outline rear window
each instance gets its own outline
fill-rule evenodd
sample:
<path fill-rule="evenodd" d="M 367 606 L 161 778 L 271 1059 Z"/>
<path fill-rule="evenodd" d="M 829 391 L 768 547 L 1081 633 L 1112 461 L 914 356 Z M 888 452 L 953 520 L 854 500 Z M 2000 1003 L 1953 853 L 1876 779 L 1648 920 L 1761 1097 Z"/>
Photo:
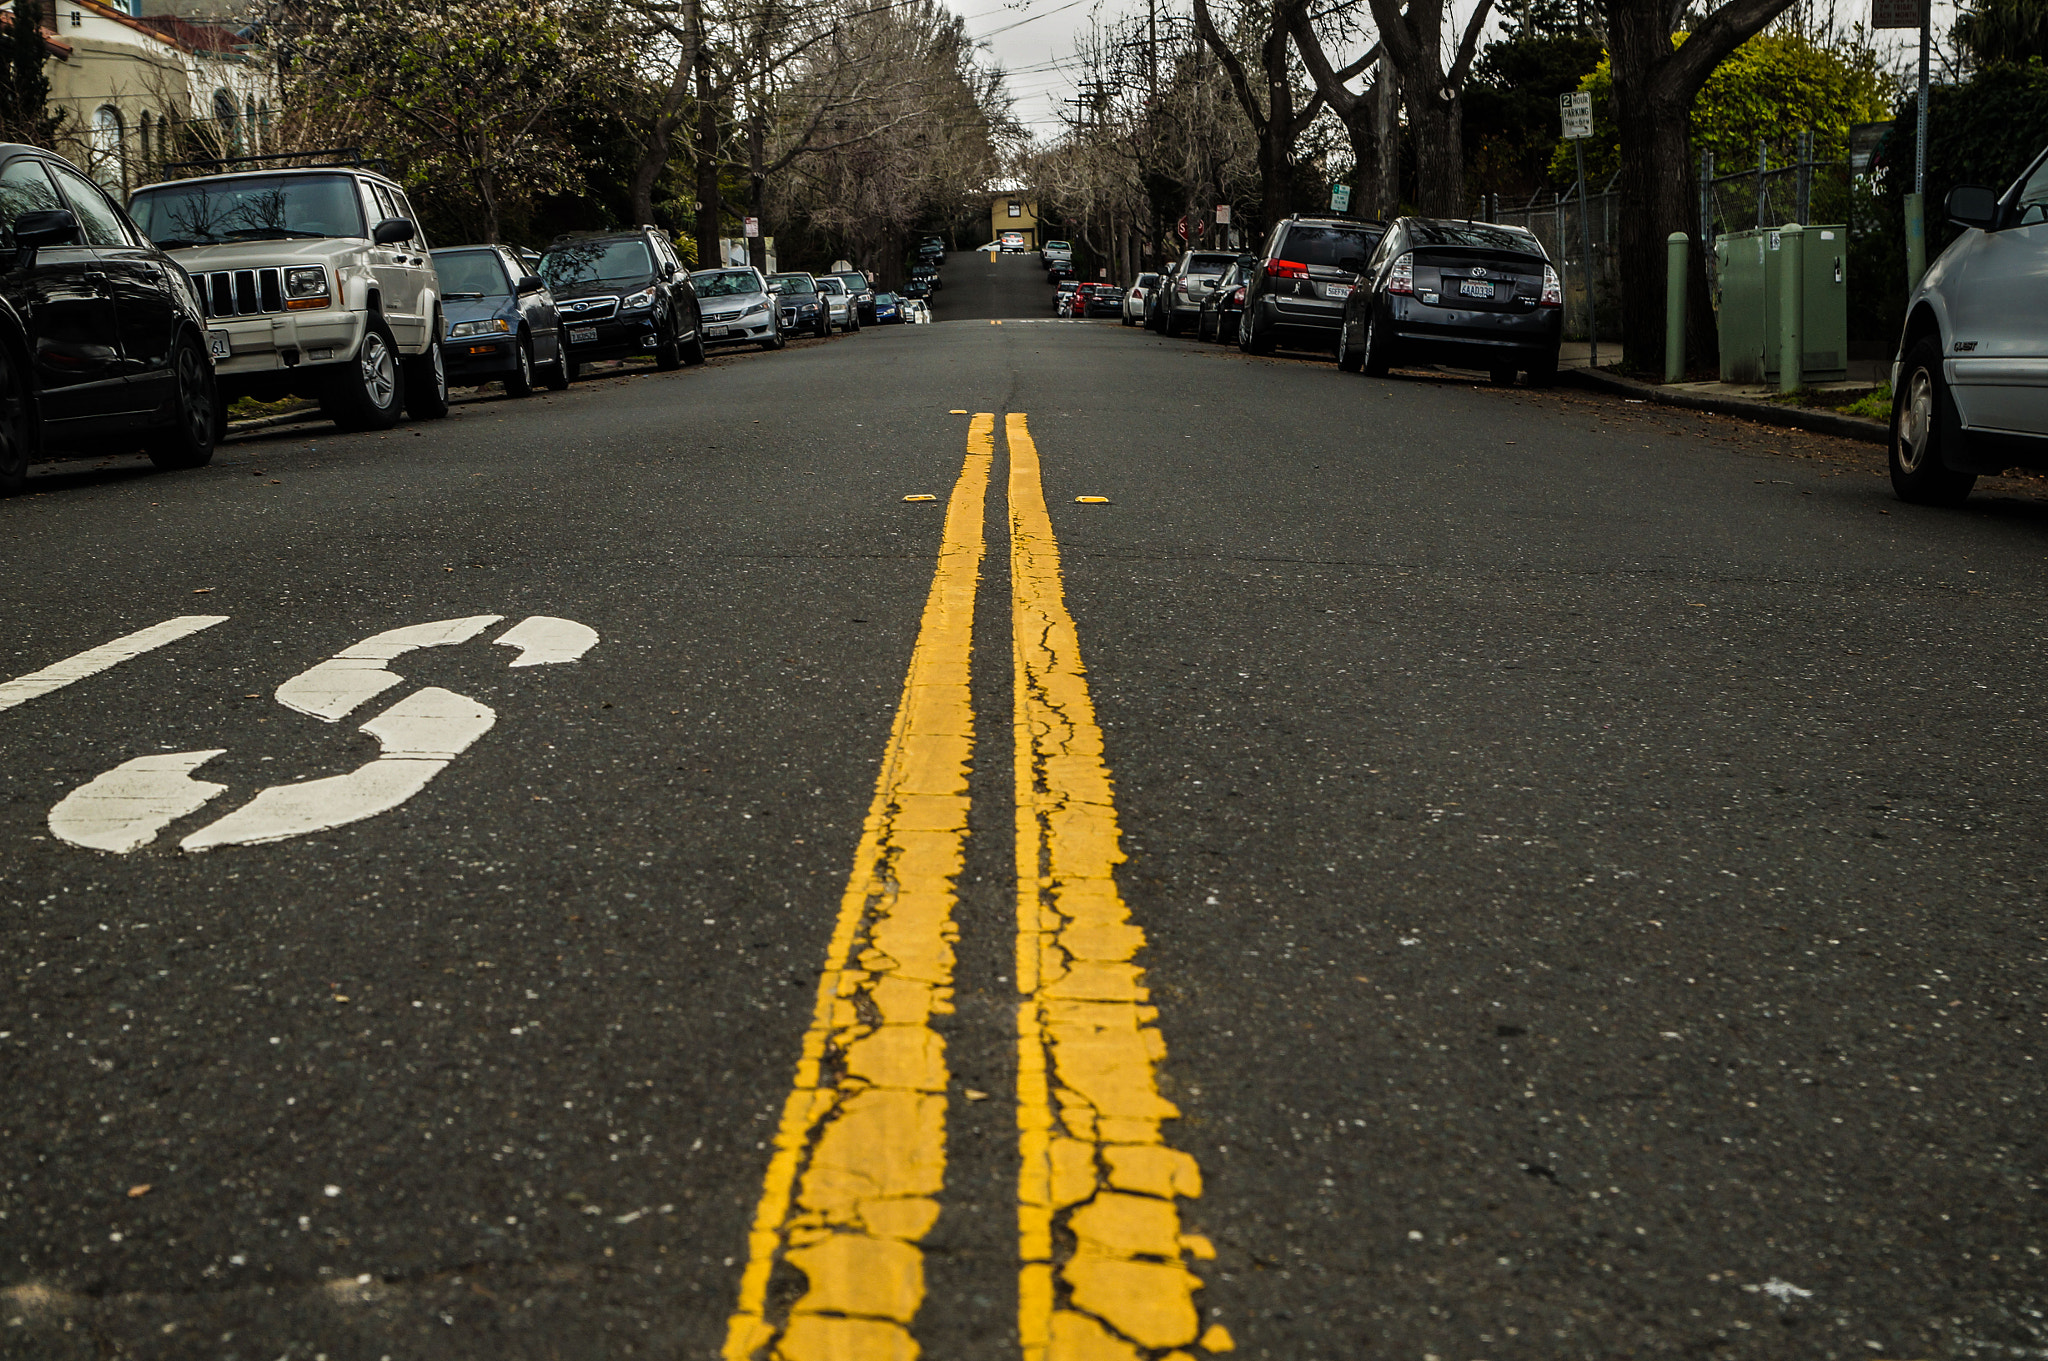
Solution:
<path fill-rule="evenodd" d="M 1150 287 L 1157 283 L 1159 276 L 1155 273 L 1146 273 L 1138 276 L 1133 287 Z"/>
<path fill-rule="evenodd" d="M 1223 274 L 1235 261 L 1235 256 L 1224 254 L 1207 256 L 1196 256 L 1189 262 L 1186 272 L 1191 275 L 1215 276 Z"/>
<path fill-rule="evenodd" d="M 1355 261 L 1354 269 L 1361 268 L 1373 253 L 1382 233 L 1379 229 L 1316 226 L 1297 224 L 1288 228 L 1280 253 L 1283 258 L 1306 265 L 1340 268 L 1345 260 Z"/>
<path fill-rule="evenodd" d="M 1453 246 L 1512 251 L 1542 256 L 1543 252 L 1537 239 L 1532 235 L 1488 224 L 1450 221 L 1410 220 L 1406 227 L 1410 244 L 1416 246 Z"/>

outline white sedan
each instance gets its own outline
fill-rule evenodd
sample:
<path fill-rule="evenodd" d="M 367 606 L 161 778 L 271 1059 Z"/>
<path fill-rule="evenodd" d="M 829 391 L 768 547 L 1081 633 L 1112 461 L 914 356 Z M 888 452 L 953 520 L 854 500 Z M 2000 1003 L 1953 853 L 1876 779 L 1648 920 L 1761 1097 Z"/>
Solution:
<path fill-rule="evenodd" d="M 1122 321 L 1125 326 L 1141 325 L 1145 318 L 1147 301 L 1153 288 L 1157 285 L 1159 275 L 1155 273 L 1144 273 L 1139 276 L 1125 295 L 1122 306 Z"/>

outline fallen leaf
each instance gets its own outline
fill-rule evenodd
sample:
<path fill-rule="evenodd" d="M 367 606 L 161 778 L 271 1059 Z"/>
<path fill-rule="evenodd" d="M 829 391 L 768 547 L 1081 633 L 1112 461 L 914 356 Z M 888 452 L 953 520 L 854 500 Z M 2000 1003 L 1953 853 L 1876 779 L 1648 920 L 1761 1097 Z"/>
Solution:
<path fill-rule="evenodd" d="M 217 588 L 212 587 L 207 587 L 205 588 L 195 588 L 192 593 L 198 594 L 211 593 Z"/>
<path fill-rule="evenodd" d="M 964 1095 L 970 1101 L 980 1101 L 988 1099 L 988 1093 L 972 1089 L 964 1089 Z"/>
<path fill-rule="evenodd" d="M 145 1183 L 131 1186 L 126 1193 L 129 1198 L 139 1198 L 149 1193 L 152 1189 L 152 1185 Z"/>

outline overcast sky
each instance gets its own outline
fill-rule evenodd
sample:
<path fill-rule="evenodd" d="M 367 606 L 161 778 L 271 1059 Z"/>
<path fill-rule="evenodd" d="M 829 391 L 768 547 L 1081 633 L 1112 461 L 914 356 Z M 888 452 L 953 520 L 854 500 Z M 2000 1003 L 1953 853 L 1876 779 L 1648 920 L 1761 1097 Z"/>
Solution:
<path fill-rule="evenodd" d="M 968 35 L 985 42 L 989 52 L 1006 72 L 1017 115 L 1034 137 L 1047 138 L 1060 132 L 1059 102 L 1074 95 L 1078 71 L 1073 62 L 1077 41 L 1097 15 L 1105 26 L 1126 15 L 1145 13 L 1145 0 L 945 0 L 952 9 L 965 17 Z M 1917 32 L 1888 30 L 1877 33 L 1879 48 L 1892 60 L 1909 63 L 1917 54 Z M 1935 0 L 1933 7 L 1935 34 L 1944 34 L 1955 18 L 1954 0 Z M 1844 17 L 1867 13 L 1868 0 L 1836 0 Z M 1161 12 L 1191 13 L 1191 0 L 1158 0 Z M 1469 3 L 1452 3 L 1458 14 L 1469 13 Z"/>

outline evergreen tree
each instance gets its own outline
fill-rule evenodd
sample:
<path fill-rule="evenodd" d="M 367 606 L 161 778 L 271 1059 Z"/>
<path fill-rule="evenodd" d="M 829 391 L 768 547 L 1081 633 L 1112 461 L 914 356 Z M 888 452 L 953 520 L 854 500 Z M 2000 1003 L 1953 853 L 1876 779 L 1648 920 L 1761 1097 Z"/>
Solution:
<path fill-rule="evenodd" d="M 53 116 L 49 106 L 49 82 L 44 68 L 45 52 L 40 0 L 16 0 L 11 25 L 0 29 L 0 139 L 53 149 L 62 114 Z"/>

